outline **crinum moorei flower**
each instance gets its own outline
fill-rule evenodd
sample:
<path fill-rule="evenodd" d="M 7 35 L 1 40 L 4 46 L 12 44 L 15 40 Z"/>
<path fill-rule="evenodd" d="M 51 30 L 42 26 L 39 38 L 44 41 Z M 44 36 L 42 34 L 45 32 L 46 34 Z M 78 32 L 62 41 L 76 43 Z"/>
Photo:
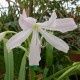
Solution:
<path fill-rule="evenodd" d="M 63 51 L 63 52 L 67 53 L 69 49 L 69 46 L 64 41 L 57 37 L 47 32 L 46 30 L 59 31 L 63 33 L 69 31 L 71 31 L 77 28 L 77 27 L 73 19 L 71 18 L 69 18 L 57 19 L 56 13 L 54 11 L 52 14 L 49 20 L 42 23 L 36 23 L 37 20 L 35 18 L 29 17 L 26 16 L 25 10 L 23 10 L 23 14 L 20 15 L 19 20 L 19 24 L 23 31 L 22 31 L 11 37 L 8 41 L 6 45 L 8 50 L 9 51 L 16 47 L 21 45 L 30 35 L 32 32 L 32 38 L 30 46 L 29 59 L 29 65 L 31 66 L 35 65 L 39 65 L 40 57 L 41 50 L 40 48 L 39 33 L 44 37 L 47 42 L 48 42 L 53 46 L 59 50 Z"/>

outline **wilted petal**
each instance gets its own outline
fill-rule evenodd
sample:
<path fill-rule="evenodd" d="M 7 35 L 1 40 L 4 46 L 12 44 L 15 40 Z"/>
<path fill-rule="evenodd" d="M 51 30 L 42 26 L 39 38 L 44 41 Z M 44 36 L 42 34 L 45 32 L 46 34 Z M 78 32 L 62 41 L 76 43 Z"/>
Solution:
<path fill-rule="evenodd" d="M 9 51 L 14 48 L 21 45 L 22 43 L 23 42 L 28 38 L 32 31 L 32 29 L 26 31 L 22 31 L 18 33 L 9 39 L 7 43 L 6 44 L 8 51 Z"/>
<path fill-rule="evenodd" d="M 69 31 L 71 31 L 77 28 L 77 26 L 72 18 L 65 18 L 61 19 L 56 19 L 56 28 L 55 26 L 54 30 L 64 32 L 62 33 Z"/>
<path fill-rule="evenodd" d="M 40 53 L 41 51 L 40 46 L 38 40 L 38 33 L 35 31 L 33 31 L 33 34 L 31 43 L 30 48 L 29 61 L 29 65 L 31 66 L 35 65 L 39 65 L 39 62 L 41 58 L 40 57 Z"/>
<path fill-rule="evenodd" d="M 56 20 L 57 16 L 55 12 L 53 12 L 49 20 L 50 21 L 46 21 L 42 23 L 37 23 L 40 27 L 44 28 L 48 28 L 52 26 L 55 27 L 56 25 Z"/>
<path fill-rule="evenodd" d="M 1 32 L 3 33 L 0 33 L 0 41 L 2 41 L 2 40 L 5 36 L 5 32 Z"/>
<path fill-rule="evenodd" d="M 25 19 L 23 15 L 20 15 L 19 19 L 19 23 L 20 27 L 24 30 L 27 30 L 31 28 L 35 25 L 36 21 L 36 19 L 31 17 L 25 17 Z"/>
<path fill-rule="evenodd" d="M 53 46 L 59 50 L 63 51 L 63 52 L 67 53 L 69 49 L 69 47 L 64 41 L 57 37 L 48 33 L 45 31 L 41 29 L 39 29 L 39 31 L 46 40 L 48 42 Z"/>

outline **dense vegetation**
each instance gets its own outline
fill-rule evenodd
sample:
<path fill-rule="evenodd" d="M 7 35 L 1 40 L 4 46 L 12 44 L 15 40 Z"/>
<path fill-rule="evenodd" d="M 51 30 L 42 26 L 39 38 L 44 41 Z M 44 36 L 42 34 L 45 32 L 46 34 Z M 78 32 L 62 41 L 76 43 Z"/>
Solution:
<path fill-rule="evenodd" d="M 0 10 L 1 14 L 0 19 L 0 33 L 6 31 L 13 31 L 18 32 L 22 31 L 18 22 L 19 17 L 23 10 L 24 9 L 26 10 L 27 16 L 33 17 L 37 19 L 37 22 L 43 22 L 49 19 L 54 9 L 58 17 L 59 18 L 73 18 L 76 23 L 78 27 L 77 29 L 73 31 L 67 32 L 63 34 L 60 32 L 55 31 L 54 34 L 62 39 L 67 42 L 70 47 L 69 52 L 66 54 L 58 50 L 53 47 L 47 42 L 46 42 L 44 38 L 42 38 L 42 45 L 43 43 L 41 50 L 41 59 L 39 63 L 39 66 L 35 66 L 31 67 L 29 66 L 28 57 L 27 58 L 22 49 L 23 48 L 16 48 L 12 50 L 14 51 L 10 53 L 12 54 L 8 54 L 7 50 L 5 46 L 6 41 L 14 34 L 8 34 L 6 35 L 4 40 L 0 42 L 0 80 L 80 80 L 78 78 L 80 75 L 80 65 L 79 58 L 78 62 L 75 62 L 70 59 L 69 54 L 80 54 L 80 27 L 79 29 L 80 23 L 80 7 L 77 3 L 79 2 L 80 4 L 79 0 L 58 0 L 60 1 L 54 0 L 53 1 L 47 0 L 15 0 L 14 2 L 9 0 L 5 0 L 8 2 L 8 7 L 1 7 Z M 22 45 L 23 47 L 27 48 L 28 51 L 29 49 L 29 44 L 27 39 Z M 51 33 L 53 33 L 52 31 Z M 14 5 L 11 5 L 12 4 Z M 73 7 L 74 6 L 76 7 Z M 72 78 L 73 76 L 73 79 Z"/>

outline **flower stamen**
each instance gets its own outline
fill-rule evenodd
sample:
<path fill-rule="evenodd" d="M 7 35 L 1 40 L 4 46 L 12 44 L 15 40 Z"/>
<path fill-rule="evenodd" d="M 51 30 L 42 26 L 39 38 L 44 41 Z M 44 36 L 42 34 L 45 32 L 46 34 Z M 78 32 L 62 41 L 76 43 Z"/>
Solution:
<path fill-rule="evenodd" d="M 39 29 L 38 28 L 38 24 L 35 24 L 33 28 L 35 30 Z"/>

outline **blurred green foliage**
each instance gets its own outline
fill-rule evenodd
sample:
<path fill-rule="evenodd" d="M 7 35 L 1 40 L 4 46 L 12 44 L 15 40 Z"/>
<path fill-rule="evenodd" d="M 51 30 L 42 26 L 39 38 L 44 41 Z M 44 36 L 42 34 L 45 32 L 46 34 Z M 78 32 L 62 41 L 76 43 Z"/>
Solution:
<path fill-rule="evenodd" d="M 64 40 L 69 44 L 70 48 L 69 53 L 72 53 L 73 51 L 80 52 L 80 27 L 79 29 L 80 21 L 80 6 L 78 5 L 77 4 L 78 0 L 62 0 L 58 1 L 54 0 L 53 1 L 47 0 L 15 0 L 15 2 L 9 0 L 5 0 L 8 2 L 9 6 L 6 8 L 0 8 L 1 13 L 0 20 L 0 32 L 6 31 L 11 30 L 9 31 L 14 31 L 18 32 L 22 30 L 21 29 L 19 26 L 18 21 L 20 13 L 22 13 L 22 11 L 25 7 L 27 15 L 27 16 L 31 16 L 37 19 L 38 22 L 42 22 L 48 20 L 51 15 L 51 13 L 52 13 L 54 9 L 56 13 L 58 17 L 58 18 L 62 18 L 66 17 L 65 18 L 69 17 L 74 18 L 75 21 L 78 26 L 79 27 L 75 30 L 71 32 L 66 32 L 68 33 L 63 34 L 59 32 L 54 32 L 54 34 L 58 36 Z M 38 67 L 33 70 L 32 71 L 34 80 L 45 80 L 45 78 L 53 74 L 66 67 L 67 67 L 73 63 L 67 55 L 67 54 L 64 53 L 55 49 L 56 48 L 53 48 L 46 42 L 44 42 L 45 40 L 43 42 L 44 46 L 45 44 L 46 43 L 47 47 L 46 45 L 43 49 L 42 47 L 41 58 L 41 59 L 39 67 Z M 14 50 L 14 69 L 15 67 L 14 72 L 15 72 L 14 76 L 15 80 L 17 80 L 20 67 L 21 62 L 23 55 L 23 51 L 21 49 L 17 48 L 15 49 Z M 0 72 L 1 70 L 4 74 L 5 72 L 5 67 L 3 53 L 3 44 L 1 41 L 0 46 Z M 27 62 L 26 67 L 26 80 L 29 80 L 29 70 L 28 59 L 25 61 Z M 1 80 L 1 77 L 2 79 L 4 75 L 2 73 L 0 76 L 0 80 Z M 70 80 L 70 78 L 69 77 L 65 77 L 67 78 L 62 80 Z M 75 8 L 69 6 L 71 5 L 69 4 L 74 5 L 75 5 Z M 11 34 L 12 35 L 8 35 L 6 36 L 10 38 L 13 35 Z M 7 13 L 5 10 L 4 12 L 1 10 L 6 9 L 7 9 Z M 55 79 L 50 79 L 53 80 L 57 80 L 57 77 L 53 78 Z M 13 3 L 13 5 L 10 4 Z M 25 46 L 25 44 L 22 45 Z M 75 80 L 77 80 L 76 78 Z"/>

